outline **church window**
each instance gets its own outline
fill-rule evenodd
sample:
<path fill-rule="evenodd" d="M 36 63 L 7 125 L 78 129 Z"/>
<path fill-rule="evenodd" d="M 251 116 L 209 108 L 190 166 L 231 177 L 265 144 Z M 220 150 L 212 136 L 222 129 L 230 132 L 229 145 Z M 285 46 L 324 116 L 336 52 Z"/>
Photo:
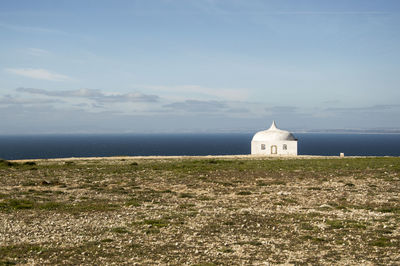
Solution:
<path fill-rule="evenodd" d="M 283 144 L 283 150 L 287 150 L 287 144 Z"/>
<path fill-rule="evenodd" d="M 265 144 L 261 144 L 261 150 L 265 150 L 266 147 Z"/>

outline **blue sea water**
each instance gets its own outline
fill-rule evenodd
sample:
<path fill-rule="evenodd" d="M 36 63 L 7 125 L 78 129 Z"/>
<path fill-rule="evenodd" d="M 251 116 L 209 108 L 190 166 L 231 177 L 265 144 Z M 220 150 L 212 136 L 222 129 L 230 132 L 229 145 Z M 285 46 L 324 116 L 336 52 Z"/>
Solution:
<path fill-rule="evenodd" d="M 253 134 L 245 133 L 232 133 L 230 134 L 118 134 L 96 135 L 41 135 L 19 136 L 0 136 L 0 158 L 9 159 L 54 158 L 79 157 L 113 156 L 172 155 L 221 155 L 250 154 L 250 144 Z M 347 155 L 370 156 L 400 156 L 400 134 L 337 134 L 315 133 L 298 133 L 294 135 L 298 138 L 298 154 L 303 155 L 338 155 L 342 151 Z"/>

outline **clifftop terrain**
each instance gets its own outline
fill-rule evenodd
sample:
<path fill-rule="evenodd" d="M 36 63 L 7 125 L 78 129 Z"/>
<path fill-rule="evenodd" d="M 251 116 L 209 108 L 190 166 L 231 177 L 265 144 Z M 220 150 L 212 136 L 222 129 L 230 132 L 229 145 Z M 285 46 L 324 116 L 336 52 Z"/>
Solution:
<path fill-rule="evenodd" d="M 400 158 L 387 157 L 377 158 L 273 158 L 245 156 L 241 157 L 162 157 L 40 160 L 14 162 L 0 161 L 0 264 L 50 263 L 55 264 L 120 264 L 124 263 L 218 265 L 275 263 L 400 264 Z"/>

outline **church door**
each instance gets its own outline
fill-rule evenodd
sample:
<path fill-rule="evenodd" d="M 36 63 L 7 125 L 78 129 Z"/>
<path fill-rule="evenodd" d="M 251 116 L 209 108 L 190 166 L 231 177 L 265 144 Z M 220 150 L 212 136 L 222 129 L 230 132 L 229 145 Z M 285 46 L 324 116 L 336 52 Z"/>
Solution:
<path fill-rule="evenodd" d="M 276 145 L 272 145 L 271 148 L 271 154 L 277 154 L 277 146 Z"/>

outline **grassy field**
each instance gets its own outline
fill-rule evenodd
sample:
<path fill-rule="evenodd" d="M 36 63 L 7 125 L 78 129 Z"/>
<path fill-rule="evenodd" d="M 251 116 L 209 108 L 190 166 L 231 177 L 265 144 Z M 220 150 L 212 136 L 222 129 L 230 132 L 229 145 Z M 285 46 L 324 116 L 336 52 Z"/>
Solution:
<path fill-rule="evenodd" d="M 163 264 L 216 265 L 279 263 L 300 264 L 400 264 L 400 158 L 358 158 L 294 159 L 249 157 L 237 159 L 198 157 L 200 158 L 151 159 L 73 160 L 22 162 L 0 161 L 0 265 L 27 264 Z"/>

